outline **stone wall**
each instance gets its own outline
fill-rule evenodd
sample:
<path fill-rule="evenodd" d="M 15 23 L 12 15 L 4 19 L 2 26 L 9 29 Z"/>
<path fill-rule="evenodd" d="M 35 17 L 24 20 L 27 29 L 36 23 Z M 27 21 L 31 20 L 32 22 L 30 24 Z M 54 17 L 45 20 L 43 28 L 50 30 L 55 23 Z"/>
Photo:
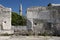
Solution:
<path fill-rule="evenodd" d="M 2 33 L 6 33 L 10 34 L 13 30 L 11 32 L 11 13 L 12 9 L 11 8 L 7 8 L 1 5 L 0 6 L 0 35 Z"/>
<path fill-rule="evenodd" d="M 20 34 L 24 34 L 25 32 L 25 35 L 27 31 L 28 33 L 27 26 L 12 26 L 12 28 L 14 31 L 14 33 Z"/>

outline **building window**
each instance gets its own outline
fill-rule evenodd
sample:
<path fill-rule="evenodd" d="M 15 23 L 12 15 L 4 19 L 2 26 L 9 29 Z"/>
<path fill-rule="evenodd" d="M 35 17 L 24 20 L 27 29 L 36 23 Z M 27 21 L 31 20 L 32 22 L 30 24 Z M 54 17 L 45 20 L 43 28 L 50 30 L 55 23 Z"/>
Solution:
<path fill-rule="evenodd" d="M 3 22 L 6 23 L 6 21 Z"/>
<path fill-rule="evenodd" d="M 36 25 L 37 25 L 37 23 L 33 23 Z"/>

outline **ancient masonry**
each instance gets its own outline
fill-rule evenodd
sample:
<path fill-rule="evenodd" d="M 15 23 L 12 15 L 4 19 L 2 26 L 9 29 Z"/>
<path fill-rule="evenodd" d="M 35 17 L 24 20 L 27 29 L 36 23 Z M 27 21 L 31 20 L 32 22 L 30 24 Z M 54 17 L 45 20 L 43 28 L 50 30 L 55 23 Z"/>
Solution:
<path fill-rule="evenodd" d="M 9 33 L 7 34 L 12 34 L 13 32 L 14 31 L 10 28 L 12 27 L 11 24 L 11 10 L 12 12 L 11 8 L 7 8 L 5 7 L 0 4 L 0 34 Z"/>
<path fill-rule="evenodd" d="M 59 32 L 60 28 L 60 18 L 59 20 L 60 16 L 60 13 L 59 15 L 60 11 L 60 4 L 52 4 L 46 7 L 41 7 L 43 6 L 37 7 L 33 7 L 27 8 L 27 15 L 26 13 L 27 17 L 28 20 L 27 23 L 28 30 L 32 30 L 33 32 L 37 34 L 47 32 L 49 34 L 53 34 L 54 33 L 58 34 L 59 33 L 60 35 L 60 30 Z"/>

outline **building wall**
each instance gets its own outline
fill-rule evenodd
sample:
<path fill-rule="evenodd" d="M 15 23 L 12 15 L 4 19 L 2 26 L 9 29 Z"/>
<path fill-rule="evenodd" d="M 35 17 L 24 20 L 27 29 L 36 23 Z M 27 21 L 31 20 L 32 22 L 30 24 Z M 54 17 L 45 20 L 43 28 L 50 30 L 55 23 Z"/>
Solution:
<path fill-rule="evenodd" d="M 29 20 L 29 22 L 27 21 L 28 26 L 26 26 L 32 28 L 33 31 L 35 31 L 37 33 L 39 32 L 39 29 L 42 29 L 40 31 L 42 30 L 42 33 L 45 29 L 49 29 L 49 30 L 47 31 L 48 33 L 52 32 L 53 35 L 53 31 L 55 31 L 54 33 L 56 32 L 58 33 L 59 32 L 58 30 L 60 29 L 57 30 L 58 27 L 59 27 L 60 21 L 59 18 L 60 18 L 60 15 L 59 15 L 59 7 L 56 7 L 54 6 L 54 7 L 51 6 L 51 7 L 32 7 L 32 8 L 29 8 L 27 9 L 27 18 Z M 49 29 L 49 27 L 52 27 Z M 29 22 L 31 22 L 31 24 Z M 29 25 L 31 25 L 31 27 Z M 33 22 L 36 22 L 36 23 Z M 48 26 L 51 25 L 51 26 Z M 37 20 L 37 22 L 36 21 Z M 37 24 L 35 25 L 35 24 Z M 42 24 L 40 25 L 40 24 Z M 48 24 L 50 24 L 48 25 Z M 44 25 L 42 26 L 42 25 Z M 52 25 L 54 25 L 52 26 Z M 32 19 L 32 20 L 31 19 Z M 34 21 L 35 20 L 35 21 Z M 42 22 L 41 21 L 42 21 Z M 39 22 L 39 23 L 38 23 Z M 39 23 L 40 23 L 40 24 Z M 39 25 L 38 24 L 39 24 Z M 41 28 L 40 28 L 41 27 Z M 57 32 L 58 31 L 58 32 Z"/>
<path fill-rule="evenodd" d="M 28 8 L 27 11 L 27 18 L 33 18 L 37 19 L 35 18 L 44 19 L 46 17 L 47 18 L 48 15 L 48 19 L 49 17 L 50 19 L 49 14 L 50 14 L 48 10 L 47 11 L 46 7 L 39 7 L 41 8 L 37 7 L 33 7 L 35 8 Z M 43 10 L 43 11 L 42 12 L 42 10 Z M 46 16 L 46 15 L 47 15 L 47 16 Z"/>
<path fill-rule="evenodd" d="M 42 33 L 40 32 L 44 29 L 43 28 L 44 23 L 45 22 L 47 21 L 48 23 L 49 21 L 46 20 L 50 20 L 50 11 L 45 8 L 47 7 L 36 7 L 34 8 L 28 8 L 27 11 L 27 20 L 30 20 L 28 21 L 27 22 L 27 26 L 30 30 L 31 28 L 33 32 L 38 33 Z M 40 21 L 44 21 L 43 23 Z M 36 24 L 36 25 L 35 26 L 35 24 Z"/>
<path fill-rule="evenodd" d="M 4 13 L 3 16 L 3 20 L 2 25 L 3 23 L 3 29 L 11 29 L 11 8 L 7 8 L 4 10 L 3 8 L 4 11 L 1 12 Z M 5 10 L 6 10 L 6 11 L 5 12 Z"/>
<path fill-rule="evenodd" d="M 11 8 L 7 8 L 2 6 L 1 4 L 0 7 L 0 34 L 2 32 L 3 33 L 7 32 L 5 33 L 11 33 L 12 32 L 11 29 L 11 10 L 12 12 Z"/>
<path fill-rule="evenodd" d="M 19 34 L 27 34 L 28 32 L 27 26 L 12 26 L 12 30 L 13 28 L 15 35 L 16 33 Z"/>

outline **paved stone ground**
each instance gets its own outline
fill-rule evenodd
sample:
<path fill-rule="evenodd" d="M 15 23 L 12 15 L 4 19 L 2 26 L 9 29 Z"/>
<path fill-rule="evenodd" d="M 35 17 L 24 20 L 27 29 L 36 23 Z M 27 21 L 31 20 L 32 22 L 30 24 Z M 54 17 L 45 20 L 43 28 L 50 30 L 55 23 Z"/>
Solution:
<path fill-rule="evenodd" d="M 54 37 L 50 36 L 52 37 L 48 36 L 0 36 L 0 40 L 60 40 L 60 37 Z"/>

